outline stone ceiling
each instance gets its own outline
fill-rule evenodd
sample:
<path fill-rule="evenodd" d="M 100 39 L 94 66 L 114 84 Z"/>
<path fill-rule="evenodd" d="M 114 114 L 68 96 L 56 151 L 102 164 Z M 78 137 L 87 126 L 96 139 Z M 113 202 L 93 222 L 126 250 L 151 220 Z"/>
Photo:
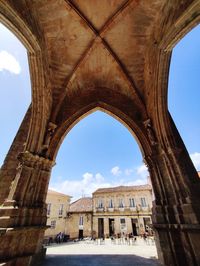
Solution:
<path fill-rule="evenodd" d="M 103 92 L 105 88 L 109 88 L 109 90 L 124 95 L 141 107 L 146 105 L 145 102 L 151 88 L 148 78 L 152 79 L 152 71 L 150 71 L 151 64 L 154 60 L 154 53 L 149 60 L 149 54 L 150 48 L 154 47 L 165 35 L 166 29 L 173 25 L 173 21 L 188 7 L 192 0 L 173 0 L 168 1 L 162 0 L 52 0 L 7 0 L 26 22 L 35 34 L 39 36 L 44 46 L 48 71 L 50 74 L 50 79 L 54 114 L 52 115 L 55 119 L 65 101 L 81 93 L 87 95 L 91 89 L 97 88 Z"/>
<path fill-rule="evenodd" d="M 54 103 L 56 106 L 68 94 L 77 93 L 77 90 L 82 90 L 90 87 L 105 87 L 115 90 L 120 90 L 124 94 L 134 98 L 136 93 L 139 98 L 143 98 L 145 87 L 144 80 L 145 58 L 145 53 L 148 46 L 148 41 L 157 17 L 164 1 L 131 0 L 76 0 L 72 1 L 66 0 L 41 0 L 23 1 L 17 2 L 16 8 L 21 10 L 24 9 L 24 14 L 31 13 L 31 18 L 37 22 L 37 26 L 44 37 L 47 49 L 48 59 L 51 75 L 52 88 Z"/>
<path fill-rule="evenodd" d="M 38 20 L 43 30 L 48 49 L 49 61 L 52 72 L 52 79 L 54 86 L 54 97 L 60 97 L 64 92 L 67 87 L 74 89 L 82 87 L 94 85 L 103 86 L 109 82 L 113 88 L 122 82 L 126 87 L 133 86 L 142 94 L 144 88 L 143 79 L 145 46 L 151 31 L 152 21 L 155 15 L 156 8 L 153 9 L 135 1 L 116 1 L 97 1 L 77 1 L 73 2 L 65 1 L 48 1 L 48 5 L 41 5 L 39 1 L 35 1 L 34 6 L 37 11 Z"/>

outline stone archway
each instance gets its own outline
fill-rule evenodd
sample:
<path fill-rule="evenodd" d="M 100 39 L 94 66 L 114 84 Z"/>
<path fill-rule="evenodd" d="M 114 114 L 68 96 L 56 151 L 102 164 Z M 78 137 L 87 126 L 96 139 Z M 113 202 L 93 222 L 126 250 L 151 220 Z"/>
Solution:
<path fill-rule="evenodd" d="M 19 17 L 17 11 L 5 1 L 0 1 L 0 21 L 10 30 L 14 33 L 26 48 L 28 53 L 31 79 L 32 101 L 22 122 L 0 170 L 0 239 L 1 244 L 0 257 L 0 261 L 6 263 L 6 265 L 28 265 L 30 262 L 31 255 L 35 253 L 37 248 L 41 233 L 45 232 L 43 227 L 39 231 L 40 223 L 32 220 L 26 221 L 26 217 L 35 216 L 35 218 L 42 213 L 40 208 L 32 203 L 32 209 L 28 210 L 27 206 L 21 206 L 15 201 L 11 195 L 17 186 L 18 180 L 21 175 L 22 162 L 20 158 L 27 158 L 23 160 L 30 163 L 27 153 L 23 153 L 26 149 L 34 154 L 38 152 L 43 141 L 45 128 L 48 117 L 48 112 L 51 106 L 50 95 L 48 80 L 48 74 L 44 74 L 45 61 L 41 43 L 36 33 L 27 24 L 24 20 Z M 19 156 L 20 153 L 26 155 Z"/>
<path fill-rule="evenodd" d="M 198 250 L 198 246 L 200 215 L 200 210 L 198 206 L 200 184 L 197 172 L 192 163 L 189 155 L 168 110 L 167 97 L 169 69 L 172 49 L 179 40 L 196 25 L 200 22 L 199 10 L 200 6 L 199 1 L 194 1 L 184 9 L 178 19 L 175 15 L 174 22 L 170 27 L 166 20 L 163 30 L 163 34 L 161 38 L 157 32 L 154 36 L 154 48 L 149 50 L 149 59 L 154 57 L 154 61 L 148 62 L 149 66 L 149 72 L 147 79 L 149 83 L 153 88 L 151 96 L 153 100 L 147 104 L 147 110 L 152 113 L 152 118 L 157 136 L 160 144 L 162 148 L 156 156 L 160 157 L 160 163 L 163 164 L 162 169 L 162 173 L 156 172 L 160 177 L 160 186 L 163 192 L 161 201 L 155 201 L 155 209 L 154 225 L 157 229 L 158 235 L 158 253 L 165 265 L 198 265 L 200 261 L 200 255 Z M 155 166 L 154 162 L 149 162 L 149 166 L 153 163 L 152 168 L 155 172 Z M 152 104 L 156 104 L 156 109 Z M 153 82 L 154 78 L 157 81 Z M 163 18 L 162 24 L 165 18 Z"/>
<path fill-rule="evenodd" d="M 17 155 L 25 149 L 32 151 L 37 153 L 43 140 L 46 121 L 48 118 L 46 114 L 48 109 L 50 108 L 50 103 L 47 104 L 48 98 L 43 96 L 49 94 L 48 90 L 47 77 L 44 76 L 44 62 L 42 52 L 41 45 L 37 37 L 26 24 L 8 4 L 1 2 L 0 5 L 0 21 L 9 29 L 13 32 L 27 49 L 30 69 L 31 78 L 32 102 L 26 114 L 13 143 L 5 159 L 5 161 L 1 169 L 0 185 L 2 189 L 0 195 L 0 205 L 8 195 L 10 185 L 16 173 L 16 168 L 18 164 Z M 37 142 L 32 136 L 37 136 Z"/>
<path fill-rule="evenodd" d="M 196 265 L 200 264 L 199 239 L 200 232 L 199 187 L 200 181 L 174 124 L 168 112 L 166 99 L 169 62 L 173 43 L 199 21 L 200 4 L 198 0 L 172 1 L 121 1 L 114 10 L 110 2 L 106 1 L 102 8 L 94 0 L 90 12 L 98 10 L 100 19 L 96 21 L 97 17 L 92 15 L 84 5 L 76 5 L 69 1 L 53 1 L 49 4 L 42 1 L 21 1 L 1 0 L 0 5 L 1 21 L 19 37 L 28 49 L 31 70 L 32 88 L 32 106 L 25 119 L 5 162 L 3 169 L 1 180 L 6 192 L 1 188 L 0 224 L 1 234 L 0 261 L 12 265 L 27 265 L 34 262 L 34 258 L 41 250 L 41 243 L 46 225 L 46 210 L 45 199 L 52 166 L 59 146 L 66 133 L 75 122 L 85 114 L 96 107 L 105 109 L 118 117 L 134 131 L 144 152 L 144 158 L 149 169 L 155 194 L 153 223 L 157 231 L 157 243 L 159 258 L 166 265 Z M 27 142 L 24 150 L 22 143 Z"/>

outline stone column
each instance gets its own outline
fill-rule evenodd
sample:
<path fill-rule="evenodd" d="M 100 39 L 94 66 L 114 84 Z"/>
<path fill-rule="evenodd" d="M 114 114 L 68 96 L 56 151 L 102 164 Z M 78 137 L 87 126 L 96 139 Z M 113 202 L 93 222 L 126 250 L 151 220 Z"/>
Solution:
<path fill-rule="evenodd" d="M 199 247 L 200 243 L 200 208 L 199 204 L 200 200 L 200 182 L 197 173 L 185 148 L 183 143 L 178 139 L 177 145 L 161 148 L 157 146 L 154 147 L 154 154 L 147 159 L 150 173 L 155 194 L 155 200 L 153 203 L 153 224 L 156 231 L 156 238 L 159 260 L 165 265 L 181 266 L 200 265 L 200 251 Z"/>
<path fill-rule="evenodd" d="M 120 216 L 116 216 L 115 219 L 115 233 L 117 234 L 121 233 L 120 224 Z"/>
<path fill-rule="evenodd" d="M 8 199 L 3 204 L 0 208 L 0 244 L 0 262 L 6 265 L 29 265 L 31 262 L 34 266 L 34 256 L 40 253 L 42 245 L 43 236 L 46 228 L 46 205 L 45 201 L 47 192 L 49 179 L 53 162 L 37 155 L 34 155 L 28 152 L 24 152 L 19 155 L 20 164 L 17 170 L 17 173 L 12 185 Z"/>
<path fill-rule="evenodd" d="M 127 226 L 127 231 L 128 235 L 130 233 L 132 233 L 132 227 L 131 218 L 133 217 L 127 216 L 126 220 Z"/>
<path fill-rule="evenodd" d="M 109 221 L 107 217 L 105 217 L 104 220 L 104 234 L 106 238 L 107 234 L 109 237 Z"/>
<path fill-rule="evenodd" d="M 95 235 L 93 235 L 96 239 L 98 236 L 98 217 L 97 216 L 93 216 L 92 220 L 93 218 L 93 234 Z"/>

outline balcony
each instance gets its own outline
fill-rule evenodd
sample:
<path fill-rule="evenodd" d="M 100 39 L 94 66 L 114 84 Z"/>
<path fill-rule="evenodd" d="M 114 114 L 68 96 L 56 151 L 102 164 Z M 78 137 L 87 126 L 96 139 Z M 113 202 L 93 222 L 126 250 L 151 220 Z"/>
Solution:
<path fill-rule="evenodd" d="M 98 212 L 104 212 L 104 207 L 97 207 L 96 210 Z"/>
<path fill-rule="evenodd" d="M 147 206 L 142 207 L 141 205 L 141 211 L 146 212 L 151 212 L 151 208 L 149 206 L 148 204 L 148 206 Z"/>
<path fill-rule="evenodd" d="M 107 208 L 108 212 L 113 212 L 114 211 L 114 207 L 109 207 Z"/>
<path fill-rule="evenodd" d="M 130 211 L 135 212 L 136 212 L 136 206 L 134 207 L 132 206 L 128 207 L 130 208 Z"/>
<path fill-rule="evenodd" d="M 122 212 L 124 212 L 125 207 L 124 209 L 124 207 L 119 207 L 119 211 Z"/>

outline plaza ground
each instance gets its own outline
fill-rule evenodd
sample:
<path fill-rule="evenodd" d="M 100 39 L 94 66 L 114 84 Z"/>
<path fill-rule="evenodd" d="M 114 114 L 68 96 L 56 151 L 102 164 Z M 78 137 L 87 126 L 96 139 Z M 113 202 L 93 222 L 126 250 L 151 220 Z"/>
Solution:
<path fill-rule="evenodd" d="M 129 266 L 136 265 L 140 266 L 147 265 L 158 265 L 157 254 L 155 243 L 152 241 L 147 242 L 140 238 L 134 243 L 129 243 L 131 244 L 123 243 L 119 244 L 118 242 L 114 243 L 109 239 L 106 239 L 105 242 L 100 242 L 100 240 L 93 242 L 88 240 L 84 241 L 58 244 L 54 244 L 48 247 L 47 248 L 46 258 L 42 266 L 50 266 L 54 265 L 59 266 L 59 265 L 82 266 L 120 266 L 124 265 Z"/>

